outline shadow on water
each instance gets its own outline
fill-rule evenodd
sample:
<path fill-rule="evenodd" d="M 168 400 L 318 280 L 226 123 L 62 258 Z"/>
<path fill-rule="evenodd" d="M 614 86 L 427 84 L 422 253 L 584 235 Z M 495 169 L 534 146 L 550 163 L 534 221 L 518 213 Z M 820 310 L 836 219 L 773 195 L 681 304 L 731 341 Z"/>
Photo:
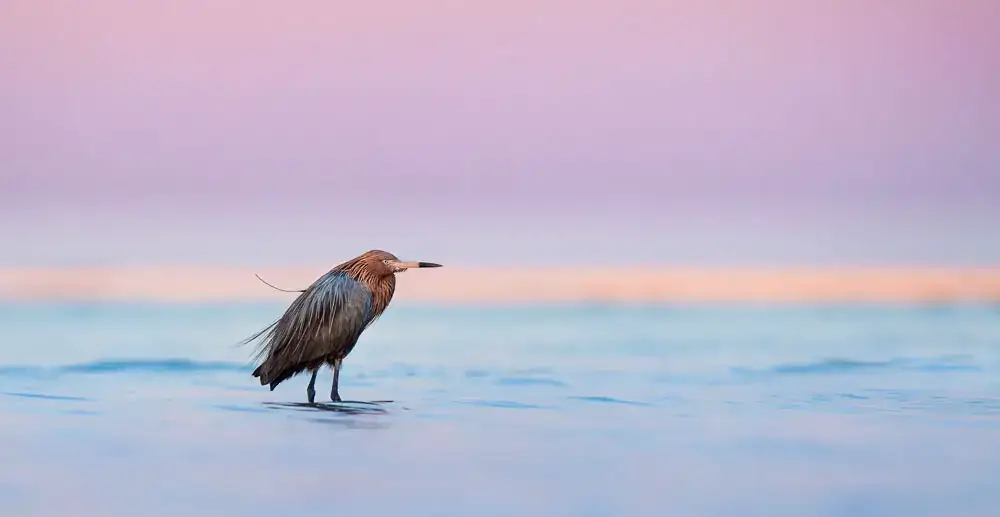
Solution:
<path fill-rule="evenodd" d="M 315 415 L 305 420 L 319 424 L 334 425 L 351 429 L 385 429 L 389 427 L 389 423 L 383 419 L 373 419 L 365 417 L 387 415 L 391 412 L 382 405 L 392 403 L 392 400 L 380 400 L 371 402 L 351 401 L 338 402 L 264 402 L 263 406 L 272 411 L 290 411 Z M 362 418 L 347 418 L 349 417 L 364 417 Z"/>
<path fill-rule="evenodd" d="M 346 418 L 350 417 L 364 417 L 389 414 L 388 410 L 381 406 L 394 401 L 374 401 L 370 402 L 356 401 L 344 401 L 337 403 L 276 402 L 266 402 L 262 404 L 271 410 L 301 412 L 310 413 L 317 416 L 305 419 L 313 423 L 332 425 L 354 429 L 384 429 L 389 427 L 388 422 L 382 419 L 375 420 L 367 418 Z"/>
<path fill-rule="evenodd" d="M 266 402 L 262 404 L 269 408 L 279 410 L 286 410 L 314 412 L 324 412 L 339 413 L 351 415 L 366 414 L 389 414 L 388 410 L 382 407 L 382 405 L 391 403 L 394 401 L 374 401 L 370 402 L 354 401 L 343 401 L 336 403 L 280 402 Z"/>

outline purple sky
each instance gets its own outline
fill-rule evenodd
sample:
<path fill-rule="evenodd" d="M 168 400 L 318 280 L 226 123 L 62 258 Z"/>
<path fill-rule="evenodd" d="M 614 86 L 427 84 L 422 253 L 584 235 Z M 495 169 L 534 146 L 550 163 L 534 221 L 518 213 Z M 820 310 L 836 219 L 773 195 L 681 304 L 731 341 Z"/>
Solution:
<path fill-rule="evenodd" d="M 263 265 L 331 263 L 375 246 L 403 256 L 448 263 L 535 264 L 945 264 L 1000 263 L 1000 34 L 1000 2 L 967 0 L 557 1 L 418 1 L 374 2 L 227 0 L 6 0 L 0 26 L 0 265 L 195 263 Z"/>

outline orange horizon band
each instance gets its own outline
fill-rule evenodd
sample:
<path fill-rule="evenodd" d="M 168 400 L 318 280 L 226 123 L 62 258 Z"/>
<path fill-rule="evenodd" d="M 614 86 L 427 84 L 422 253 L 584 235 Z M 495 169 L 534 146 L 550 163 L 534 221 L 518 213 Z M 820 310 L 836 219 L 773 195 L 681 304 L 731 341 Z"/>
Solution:
<path fill-rule="evenodd" d="M 1000 267 L 956 268 L 883 267 L 879 268 L 573 268 L 463 268 L 447 266 L 427 272 L 400 275 L 395 300 L 446 302 L 620 301 L 799 301 L 803 302 L 850 301 L 944 302 L 951 301 L 1000 301 Z M 268 268 L 175 266 L 108 268 L 0 268 L 0 298 L 7 300 L 225 301 L 286 300 L 295 295 L 278 292 L 260 282 L 254 274 L 283 289 L 303 289 L 329 267 Z"/>

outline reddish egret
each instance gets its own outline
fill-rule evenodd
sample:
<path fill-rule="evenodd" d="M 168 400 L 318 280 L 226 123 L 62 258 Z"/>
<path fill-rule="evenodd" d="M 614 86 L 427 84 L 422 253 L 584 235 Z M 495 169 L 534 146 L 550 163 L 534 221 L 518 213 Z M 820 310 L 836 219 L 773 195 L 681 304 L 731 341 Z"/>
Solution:
<path fill-rule="evenodd" d="M 253 376 L 259 378 L 261 385 L 269 385 L 271 390 L 284 381 L 304 371 L 311 372 L 307 393 L 309 403 L 314 403 L 316 375 L 323 365 L 329 365 L 333 371 L 331 401 L 341 402 L 338 388 L 340 371 L 343 359 L 353 350 L 362 332 L 380 316 L 390 303 L 395 287 L 395 275 L 411 268 L 433 268 L 441 265 L 427 262 L 403 262 L 391 253 L 379 250 L 372 250 L 336 266 L 303 291 L 291 291 L 301 293 L 286 310 L 281 318 L 243 342 L 247 343 L 263 337 L 255 358 L 264 360 L 253 372 Z"/>

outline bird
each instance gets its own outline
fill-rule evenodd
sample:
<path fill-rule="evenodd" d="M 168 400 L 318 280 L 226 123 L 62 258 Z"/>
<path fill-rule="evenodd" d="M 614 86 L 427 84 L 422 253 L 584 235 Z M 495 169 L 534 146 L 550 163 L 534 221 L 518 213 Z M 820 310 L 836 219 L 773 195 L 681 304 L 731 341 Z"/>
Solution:
<path fill-rule="evenodd" d="M 395 275 L 410 269 L 441 267 L 440 263 L 401 261 L 392 253 L 375 249 L 339 264 L 318 278 L 306 289 L 291 291 L 300 293 L 278 320 L 243 341 L 244 344 L 260 339 L 255 356 L 255 362 L 263 359 L 251 374 L 272 391 L 281 383 L 307 370 L 311 375 L 306 391 L 309 404 L 315 404 L 315 384 L 318 371 L 325 365 L 333 370 L 333 379 L 330 398 L 332 402 L 343 402 L 339 393 L 339 375 L 343 361 L 354 349 L 361 334 L 380 317 L 389 305 L 395 290 Z"/>

